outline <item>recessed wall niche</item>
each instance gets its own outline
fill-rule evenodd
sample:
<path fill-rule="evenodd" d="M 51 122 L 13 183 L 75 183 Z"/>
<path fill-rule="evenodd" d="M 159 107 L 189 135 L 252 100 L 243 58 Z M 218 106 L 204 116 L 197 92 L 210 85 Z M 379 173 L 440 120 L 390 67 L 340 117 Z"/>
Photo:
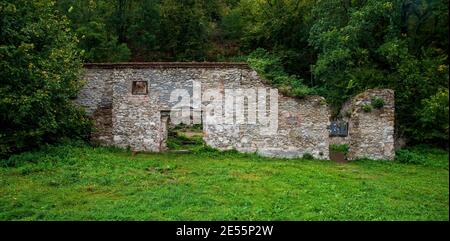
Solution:
<path fill-rule="evenodd" d="M 148 85 L 147 81 L 133 81 L 132 84 L 132 94 L 135 95 L 144 95 L 148 94 Z"/>

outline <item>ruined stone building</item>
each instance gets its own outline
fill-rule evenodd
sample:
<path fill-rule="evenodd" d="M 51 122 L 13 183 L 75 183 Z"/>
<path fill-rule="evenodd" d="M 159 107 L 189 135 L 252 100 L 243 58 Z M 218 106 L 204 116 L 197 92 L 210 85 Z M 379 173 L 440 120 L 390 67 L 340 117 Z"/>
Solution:
<path fill-rule="evenodd" d="M 264 83 L 257 73 L 242 63 L 120 63 L 116 64 L 86 64 L 84 76 L 85 85 L 80 92 L 76 102 L 84 107 L 94 120 L 95 128 L 92 139 L 103 144 L 127 148 L 137 151 L 159 152 L 165 150 L 170 113 L 179 102 L 179 98 L 174 101 L 173 96 L 174 90 L 186 90 L 180 92 L 191 97 L 189 104 L 195 99 L 195 82 L 203 93 L 209 93 L 213 100 L 200 95 L 198 106 L 191 107 L 191 117 L 198 114 L 203 125 L 203 139 L 207 145 L 223 150 L 235 149 L 242 152 L 255 152 L 265 156 L 288 157 L 300 157 L 308 153 L 319 159 L 329 159 L 329 143 L 345 143 L 349 145 L 349 158 L 354 159 L 366 157 L 377 159 L 394 159 L 394 94 L 392 90 L 369 90 L 355 97 L 343 106 L 341 122 L 345 123 L 344 133 L 337 135 L 333 134 L 334 121 L 330 119 L 330 111 L 324 98 L 319 96 L 307 96 L 303 98 L 294 98 L 285 96 Z M 222 115 L 225 121 L 211 124 L 205 122 L 206 107 L 210 101 L 217 101 L 216 106 L 223 107 L 213 111 L 215 116 Z M 382 99 L 384 105 L 369 112 L 364 108 L 375 97 Z M 275 122 L 267 123 L 260 120 L 264 117 L 260 112 L 265 106 L 268 114 L 276 114 Z M 225 102 L 234 106 L 243 105 L 244 109 L 226 113 Z M 265 98 L 256 97 L 262 106 L 255 106 L 252 102 L 254 92 L 267 94 Z M 244 91 L 243 96 L 230 98 L 227 94 L 228 90 Z M 244 112 L 245 124 L 237 121 L 236 111 Z M 257 113 L 259 118 L 255 121 L 249 113 Z M 212 89 L 216 91 L 207 92 Z"/>

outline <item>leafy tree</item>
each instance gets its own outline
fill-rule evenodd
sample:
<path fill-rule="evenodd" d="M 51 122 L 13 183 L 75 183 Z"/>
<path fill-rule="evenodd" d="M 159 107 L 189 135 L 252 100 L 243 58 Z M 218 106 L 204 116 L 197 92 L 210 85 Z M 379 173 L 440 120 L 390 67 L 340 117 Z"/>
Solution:
<path fill-rule="evenodd" d="M 417 131 L 414 136 L 419 140 L 427 142 L 428 140 L 444 139 L 448 138 L 449 134 L 449 90 L 444 88 L 438 90 L 436 94 L 426 99 L 422 100 L 422 107 L 418 113 L 418 118 L 421 126 L 421 128 L 417 130 L 428 130 L 427 132 Z"/>
<path fill-rule="evenodd" d="M 285 70 L 290 74 L 299 75 L 310 80 L 310 65 L 314 63 L 315 59 L 314 49 L 308 46 L 308 40 L 310 25 L 310 10 L 313 4 L 309 1 L 299 0 L 267 0 L 263 1 L 257 0 L 242 0 L 238 5 L 229 12 L 229 14 L 224 16 L 222 25 L 229 38 L 238 38 L 242 53 L 249 53 L 258 48 L 263 48 L 271 52 L 281 59 L 282 64 Z"/>
<path fill-rule="evenodd" d="M 160 43 L 159 39 L 160 27 L 160 7 L 159 0 L 142 0 L 134 3 L 129 12 L 129 26 L 127 29 L 127 44 L 132 52 L 133 60 L 151 61 L 158 60 L 160 55 Z"/>
<path fill-rule="evenodd" d="M 72 101 L 82 83 L 79 79 L 81 67 L 80 51 L 76 48 L 78 41 L 71 30 L 67 18 L 59 15 L 54 9 L 54 2 L 49 0 L 0 0 L 0 82 L 0 147 L 0 155 L 3 156 L 15 152 L 54 142 L 67 137 L 85 138 L 89 132 L 89 121 L 84 114 Z"/>
<path fill-rule="evenodd" d="M 187 0 L 183 1 L 171 0 L 162 1 L 161 8 L 161 43 L 165 43 L 161 46 L 161 50 L 167 54 L 169 59 L 175 58 L 177 60 L 187 61 L 188 60 L 206 60 L 206 49 L 208 46 L 208 26 L 203 9 L 202 2 L 197 0 Z"/>
<path fill-rule="evenodd" d="M 415 0 L 375 0 L 361 1 L 332 0 L 328 1 L 319 1 L 313 10 L 315 20 L 310 32 L 310 43 L 319 53 L 314 69 L 317 87 L 322 95 L 327 96 L 328 100 L 337 107 L 349 97 L 368 88 L 379 87 L 393 88 L 396 92 L 396 100 L 397 132 L 399 136 L 405 136 L 411 138 L 414 142 L 424 140 L 448 143 L 448 136 L 429 135 L 430 129 L 423 129 L 425 119 L 420 117 L 425 104 L 423 100 L 436 94 L 439 89 L 448 89 L 448 37 L 444 32 L 448 33 L 448 1 L 429 0 L 425 1 Z"/>
<path fill-rule="evenodd" d="M 448 144 L 448 128 L 442 115 L 449 106 L 444 97 L 448 90 L 448 0 L 182 0 L 58 0 L 52 5 L 50 0 L 39 0 L 29 6 L 21 6 L 32 1 L 21 0 L 17 2 L 1 0 L 2 4 L 2 63 L 11 67 L 1 69 L 6 77 L 1 81 L 9 82 L 13 75 L 20 79 L 28 69 L 28 65 L 16 65 L 9 62 L 14 56 L 10 46 L 15 46 L 23 52 L 23 56 L 47 56 L 46 48 L 37 46 L 58 46 L 58 42 L 42 45 L 42 34 L 26 34 L 19 31 L 33 22 L 40 23 L 42 29 L 48 24 L 54 25 L 54 17 L 63 20 L 50 29 L 63 25 L 74 30 L 63 31 L 70 39 L 77 35 L 80 42 L 71 41 L 63 51 L 74 52 L 77 47 L 84 52 L 83 62 L 154 61 L 247 61 L 272 84 L 288 95 L 299 96 L 315 93 L 322 95 L 337 110 L 344 101 L 367 88 L 393 88 L 396 92 L 396 130 L 398 135 L 409 138 L 413 142 L 428 142 Z M 18 9 L 39 12 L 14 16 Z M 33 80 L 37 74 L 31 71 L 26 80 Z M 43 19 L 51 12 L 53 17 L 47 22 Z M 43 30 L 50 37 L 61 33 L 48 34 Z M 41 65 L 31 62 L 35 68 Z M 58 14 L 67 16 L 68 20 Z M 69 75 L 70 71 L 61 75 Z"/>
<path fill-rule="evenodd" d="M 278 57 L 270 53 L 263 49 L 257 49 L 251 54 L 247 60 L 252 68 L 254 69 L 271 84 L 277 87 L 284 94 L 289 96 L 302 97 L 309 94 L 313 94 L 313 90 L 307 86 L 303 84 L 304 81 L 295 75 L 289 75 L 285 70 L 282 64 L 282 60 Z"/>
<path fill-rule="evenodd" d="M 116 62 L 127 61 L 131 58 L 131 53 L 127 45 L 123 40 L 126 39 L 126 32 L 127 28 L 126 21 L 124 14 L 125 10 L 123 6 L 125 1 L 118 1 L 113 3 L 105 0 L 92 1 L 78 0 L 61 0 L 57 2 L 57 8 L 71 20 L 71 27 L 74 29 L 80 40 L 79 47 L 85 51 L 84 57 L 86 62 Z M 119 6 L 116 4 L 123 4 Z"/>

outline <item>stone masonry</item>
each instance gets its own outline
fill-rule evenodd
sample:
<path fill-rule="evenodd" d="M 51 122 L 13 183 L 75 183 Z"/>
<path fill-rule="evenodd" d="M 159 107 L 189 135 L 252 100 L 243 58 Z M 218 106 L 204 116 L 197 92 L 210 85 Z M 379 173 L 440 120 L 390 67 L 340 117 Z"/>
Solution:
<path fill-rule="evenodd" d="M 340 112 L 341 120 L 348 122 L 349 127 L 349 132 L 347 137 L 330 137 L 330 144 L 347 144 L 349 147 L 348 159 L 350 160 L 363 158 L 393 160 L 395 156 L 394 145 L 394 136 L 395 104 L 394 91 L 389 89 L 369 89 L 347 101 L 342 107 Z M 383 100 L 384 104 L 381 108 L 376 108 L 372 107 L 372 99 L 379 98 Z M 371 106 L 370 110 L 364 110 L 363 106 Z"/>
<path fill-rule="evenodd" d="M 272 93 L 261 78 L 245 64 L 241 63 L 120 63 L 116 64 L 86 64 L 84 78 L 86 84 L 80 92 L 76 102 L 84 107 L 95 121 L 92 139 L 102 144 L 130 148 L 136 151 L 146 151 L 157 152 L 166 150 L 167 128 L 169 119 L 168 112 L 176 103 L 171 100 L 171 93 L 176 89 L 183 89 L 192 97 L 194 82 L 201 83 L 201 90 L 215 89 L 227 99 L 225 92 L 231 89 L 253 89 Z M 206 124 L 202 115 L 204 138 L 207 145 L 223 150 L 235 149 L 242 152 L 256 152 L 262 155 L 288 158 L 301 157 L 305 154 L 310 154 L 319 159 L 329 159 L 329 109 L 322 96 L 307 96 L 301 99 L 288 97 L 278 93 L 278 98 L 274 101 L 269 94 L 270 103 L 276 103 L 278 108 L 277 123 L 278 128 L 274 134 L 264 134 L 269 127 L 258 121 L 244 124 L 232 123 Z M 382 92 L 372 91 L 355 98 L 354 106 L 358 106 L 372 95 L 382 95 L 387 101 L 382 110 L 376 110 L 372 115 L 362 114 L 358 108 L 353 109 L 350 132 L 349 130 L 350 155 L 353 159 L 364 156 L 378 159 L 382 158 L 389 159 L 393 156 L 393 107 L 393 91 Z M 248 98 L 235 99 L 235 103 L 244 103 L 244 112 L 247 114 L 256 107 L 249 105 Z M 204 113 L 209 100 L 201 98 L 201 112 Z M 267 110 L 274 111 L 268 101 Z"/>

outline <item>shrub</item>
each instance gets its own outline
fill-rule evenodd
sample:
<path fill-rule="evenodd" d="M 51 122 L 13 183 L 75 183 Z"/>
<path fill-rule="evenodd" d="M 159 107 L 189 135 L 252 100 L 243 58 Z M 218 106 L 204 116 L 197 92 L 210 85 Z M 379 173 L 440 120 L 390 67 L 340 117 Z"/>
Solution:
<path fill-rule="evenodd" d="M 312 89 L 302 83 L 304 81 L 295 75 L 290 75 L 287 73 L 285 71 L 280 58 L 268 52 L 264 49 L 259 48 L 252 52 L 249 56 L 247 60 L 250 66 L 269 82 L 271 84 L 278 88 L 280 91 L 282 93 L 289 96 L 302 97 L 309 94 L 313 93 Z"/>
<path fill-rule="evenodd" d="M 78 41 L 69 27 L 69 21 L 64 17 L 59 15 L 53 8 L 54 1 L 44 0 L 39 1 L 25 0 L 5 1 L 0 2 L 1 15 L 0 26 L 1 31 L 0 40 L 0 74 L 2 83 L 0 87 L 0 157 L 6 157 L 13 153 L 41 146 L 47 143 L 55 143 L 64 138 L 87 138 L 90 132 L 90 121 L 81 109 L 72 102 L 83 83 L 78 79 L 82 68 L 81 54 L 77 47 Z"/>
<path fill-rule="evenodd" d="M 397 151 L 396 150 L 396 155 L 395 160 L 401 163 L 412 164 L 424 164 L 426 161 L 426 159 L 419 153 L 406 149 L 402 149 Z"/>
<path fill-rule="evenodd" d="M 403 163 L 414 164 L 418 164 L 426 166 L 430 166 L 439 168 L 443 168 L 447 170 L 449 165 L 449 161 L 448 149 L 442 149 L 434 147 L 427 145 L 417 145 L 409 148 L 396 151 L 396 161 Z"/>
<path fill-rule="evenodd" d="M 383 107 L 384 105 L 385 104 L 383 99 L 379 97 L 373 97 L 371 100 L 371 104 L 374 108 L 379 109 Z"/>
<path fill-rule="evenodd" d="M 449 93 L 448 89 L 439 89 L 436 94 L 422 101 L 422 107 L 418 112 L 418 116 L 420 123 L 420 127 L 413 130 L 415 138 L 422 142 L 427 141 L 431 142 L 438 143 L 442 146 L 448 146 L 449 128 Z"/>
<path fill-rule="evenodd" d="M 364 112 L 368 112 L 367 113 L 372 111 L 372 105 L 368 104 L 364 104 L 363 106 L 362 104 L 362 109 Z"/>

